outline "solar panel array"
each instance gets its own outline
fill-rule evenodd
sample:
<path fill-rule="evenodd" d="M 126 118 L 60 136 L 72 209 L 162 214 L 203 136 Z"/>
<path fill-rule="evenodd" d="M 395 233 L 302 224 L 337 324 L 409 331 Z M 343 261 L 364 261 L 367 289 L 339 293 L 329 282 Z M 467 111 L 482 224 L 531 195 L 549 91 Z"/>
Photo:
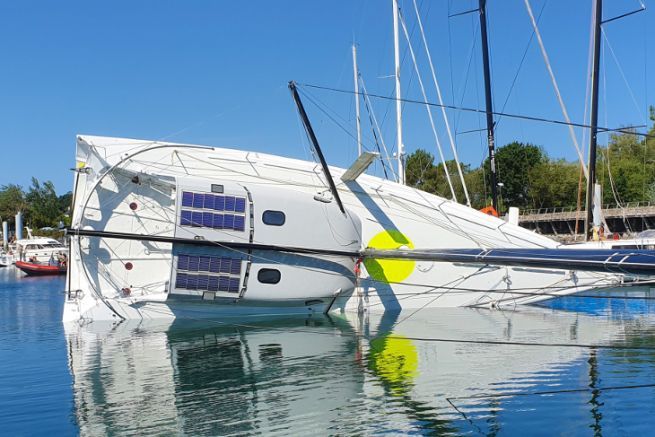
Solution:
<path fill-rule="evenodd" d="M 182 207 L 180 221 L 181 226 L 203 227 L 217 229 L 226 229 L 240 231 L 245 231 L 245 219 L 246 201 L 245 197 L 222 195 L 218 195 L 207 193 L 200 193 L 184 191 L 182 194 Z M 216 213 L 213 211 L 219 211 L 222 213 Z"/>
<path fill-rule="evenodd" d="M 179 254 L 177 260 L 177 269 L 175 283 L 175 288 L 179 289 L 209 291 L 219 291 L 235 293 L 239 292 L 240 277 L 242 260 L 237 258 L 206 256 L 200 256 L 183 254 Z"/>

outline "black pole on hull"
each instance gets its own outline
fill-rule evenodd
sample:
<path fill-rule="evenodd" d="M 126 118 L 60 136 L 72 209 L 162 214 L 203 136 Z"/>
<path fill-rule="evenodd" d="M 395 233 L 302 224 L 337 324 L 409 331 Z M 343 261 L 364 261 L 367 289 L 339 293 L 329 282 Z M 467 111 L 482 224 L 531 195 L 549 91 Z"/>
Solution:
<path fill-rule="evenodd" d="M 339 207 L 341 212 L 345 214 L 345 210 L 335 185 L 328 166 L 305 110 L 299 95 L 294 81 L 290 81 L 288 85 L 298 109 L 300 115 L 304 126 L 314 149 L 320 161 L 323 171 L 328 183 L 331 192 Z"/>
<path fill-rule="evenodd" d="M 595 0 L 594 49 L 593 55 L 591 107 L 589 157 L 588 170 L 588 175 L 586 199 L 585 236 L 586 240 L 590 240 L 590 231 L 593 225 L 593 216 L 594 198 L 596 178 L 596 163 L 597 141 L 598 127 L 597 129 L 598 115 L 598 99 L 599 77 L 600 46 L 601 38 L 602 12 L 602 0 Z"/>
<path fill-rule="evenodd" d="M 495 159 L 495 146 L 494 127 L 493 112 L 489 58 L 489 52 L 487 36 L 486 15 L 486 0 L 479 0 L 479 7 L 480 27 L 484 77 L 485 89 L 485 101 L 487 132 L 487 137 L 489 154 L 492 202 L 493 208 L 498 212 L 498 195 L 497 191 L 498 187 Z"/>

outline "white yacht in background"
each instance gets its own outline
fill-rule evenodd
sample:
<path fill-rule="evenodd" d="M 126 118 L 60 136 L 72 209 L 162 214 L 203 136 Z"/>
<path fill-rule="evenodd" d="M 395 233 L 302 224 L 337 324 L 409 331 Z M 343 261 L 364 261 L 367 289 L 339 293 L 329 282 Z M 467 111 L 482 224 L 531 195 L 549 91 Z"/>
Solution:
<path fill-rule="evenodd" d="M 14 257 L 13 252 L 11 249 L 8 251 L 0 251 L 0 267 L 8 267 L 12 266 L 15 262 L 15 258 Z"/>
<path fill-rule="evenodd" d="M 16 248 L 14 252 L 14 261 L 19 261 L 32 262 L 42 264 L 46 264 L 57 260 L 59 255 L 64 254 L 68 255 L 68 248 L 63 244 L 53 238 L 43 237 L 33 237 L 30 232 L 30 238 L 18 240 L 15 244 Z"/>

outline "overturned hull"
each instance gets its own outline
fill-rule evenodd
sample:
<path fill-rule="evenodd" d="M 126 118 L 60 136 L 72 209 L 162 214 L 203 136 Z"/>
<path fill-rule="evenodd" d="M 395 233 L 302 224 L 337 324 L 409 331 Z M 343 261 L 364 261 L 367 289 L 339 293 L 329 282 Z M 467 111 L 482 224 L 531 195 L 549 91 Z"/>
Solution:
<path fill-rule="evenodd" d="M 621 284 L 622 275 L 571 270 L 491 265 L 477 262 L 434 260 L 360 258 L 363 248 L 385 250 L 529 248 L 556 249 L 557 243 L 527 230 L 434 195 L 368 175 L 336 183 L 343 210 L 336 203 L 320 168 L 315 163 L 235 150 L 101 137 L 78 137 L 76 177 L 71 246 L 64 320 L 178 317 L 219 317 L 226 314 L 304 314 L 337 310 L 382 310 L 407 308 L 504 305 L 527 303 L 572 293 Z M 332 175 L 338 181 L 346 170 L 331 168 Z"/>

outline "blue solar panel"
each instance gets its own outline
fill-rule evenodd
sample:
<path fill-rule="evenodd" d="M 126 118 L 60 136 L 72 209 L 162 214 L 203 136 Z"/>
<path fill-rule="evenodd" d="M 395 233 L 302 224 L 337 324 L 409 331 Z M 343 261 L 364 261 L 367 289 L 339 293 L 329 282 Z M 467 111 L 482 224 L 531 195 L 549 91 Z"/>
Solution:
<path fill-rule="evenodd" d="M 189 289 L 193 290 L 197 289 L 197 276 L 193 275 L 188 275 L 187 280 L 187 289 Z"/>
<path fill-rule="evenodd" d="M 224 219 L 222 214 L 214 214 L 213 217 L 213 226 L 211 227 L 218 229 L 223 229 Z"/>
<path fill-rule="evenodd" d="M 230 278 L 229 281 L 229 292 L 238 292 L 239 290 L 239 282 L 240 282 L 239 278 Z"/>
<path fill-rule="evenodd" d="M 219 273 L 220 271 L 220 258 L 212 257 L 210 261 L 209 271 L 213 273 Z"/>
<path fill-rule="evenodd" d="M 192 207 L 193 205 L 193 194 L 192 192 L 188 192 L 184 191 L 182 195 L 182 206 L 187 207 Z"/>
<path fill-rule="evenodd" d="M 199 227 L 203 226 L 202 225 L 203 213 L 194 211 L 192 213 L 192 218 L 191 222 L 192 226 Z"/>
<path fill-rule="evenodd" d="M 197 272 L 198 271 L 199 261 L 199 257 L 195 256 L 189 256 L 188 259 L 188 270 L 193 272 Z"/>
<path fill-rule="evenodd" d="M 229 273 L 233 275 L 240 275 L 241 271 L 241 260 L 233 259 L 231 263 L 231 265 Z"/>
<path fill-rule="evenodd" d="M 189 262 L 189 256 L 185 255 L 179 255 L 178 258 L 177 269 L 180 270 L 188 270 Z"/>
<path fill-rule="evenodd" d="M 192 212 L 190 211 L 182 210 L 181 213 L 181 219 L 180 224 L 183 225 L 189 226 L 191 225 L 192 217 Z"/>
<path fill-rule="evenodd" d="M 193 198 L 193 208 L 203 208 L 204 204 L 204 194 L 200 193 L 194 193 Z"/>
<path fill-rule="evenodd" d="M 176 278 L 176 288 L 183 288 L 181 289 L 187 288 L 187 274 L 179 273 L 177 273 Z"/>
<path fill-rule="evenodd" d="M 224 196 L 215 196 L 215 198 L 214 209 L 218 211 L 223 211 L 225 206 L 225 200 Z"/>
<path fill-rule="evenodd" d="M 243 216 L 235 216 L 234 219 L 233 229 L 236 230 L 240 231 L 244 231 L 245 229 L 245 217 Z"/>
<path fill-rule="evenodd" d="M 220 276 L 219 279 L 219 291 L 229 291 L 229 286 L 230 284 L 229 277 L 224 276 Z"/>
<path fill-rule="evenodd" d="M 235 200 L 235 208 L 236 212 L 241 212 L 241 213 L 245 212 L 245 198 L 243 198 L 237 197 Z"/>
<path fill-rule="evenodd" d="M 220 273 L 229 273 L 231 269 L 232 260 L 229 258 L 221 258 L 221 262 Z"/>
<path fill-rule="evenodd" d="M 213 223 L 213 214 L 208 212 L 203 212 L 202 215 L 202 226 L 205 227 L 212 227 Z"/>
<path fill-rule="evenodd" d="M 224 217 L 224 221 L 223 228 L 228 229 L 233 229 L 234 227 L 234 217 L 236 217 L 232 214 L 225 214 Z"/>
<path fill-rule="evenodd" d="M 210 267 L 210 257 L 205 256 L 201 256 L 200 258 L 199 256 L 199 265 L 198 270 L 204 272 L 208 272 Z"/>
<path fill-rule="evenodd" d="M 207 209 L 214 209 L 215 201 L 215 196 L 211 194 L 205 194 L 204 203 L 204 208 Z"/>
<path fill-rule="evenodd" d="M 235 210 L 235 197 L 231 196 L 226 196 L 225 199 L 225 211 L 232 212 L 236 211 Z"/>
<path fill-rule="evenodd" d="M 197 280 L 197 288 L 201 290 L 207 290 L 208 286 L 208 276 L 206 275 L 198 275 Z"/>
<path fill-rule="evenodd" d="M 207 290 L 210 291 L 219 291 L 219 277 L 215 276 L 209 276 L 208 279 L 208 283 Z"/>

